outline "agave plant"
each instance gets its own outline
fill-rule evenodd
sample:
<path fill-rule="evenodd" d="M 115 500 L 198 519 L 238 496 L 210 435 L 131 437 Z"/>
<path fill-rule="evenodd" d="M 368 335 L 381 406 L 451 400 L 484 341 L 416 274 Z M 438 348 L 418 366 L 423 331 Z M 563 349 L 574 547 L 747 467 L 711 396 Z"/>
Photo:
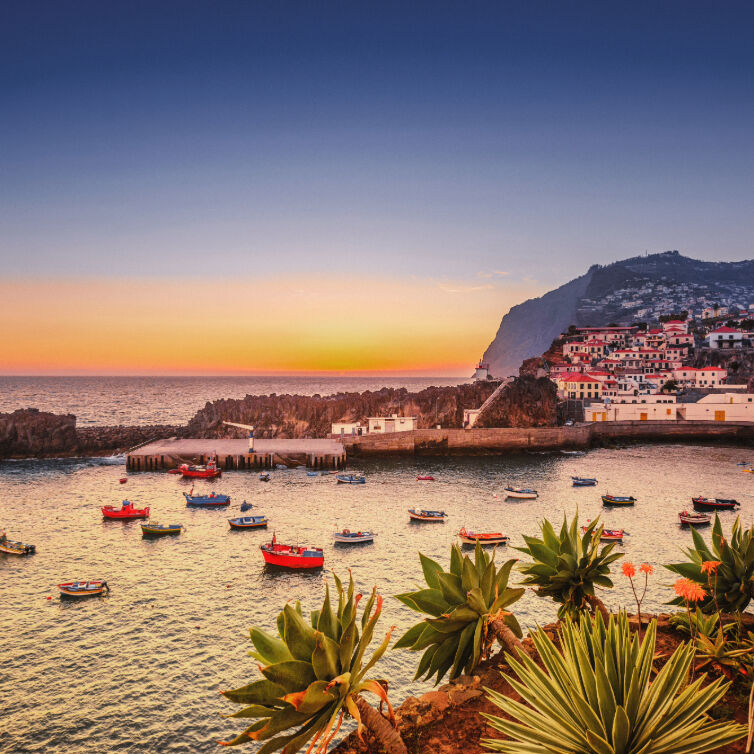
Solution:
<path fill-rule="evenodd" d="M 702 669 L 713 664 L 717 664 L 725 675 L 732 680 L 747 673 L 747 667 L 750 663 L 745 662 L 751 658 L 752 648 L 748 644 L 735 642 L 726 638 L 724 631 L 719 630 L 715 638 L 711 636 L 699 635 L 696 640 L 696 651 L 698 662 L 697 669 Z"/>
<path fill-rule="evenodd" d="M 258 628 L 251 628 L 251 638 L 256 650 L 249 653 L 258 660 L 263 678 L 241 688 L 221 692 L 230 700 L 245 707 L 229 717 L 256 719 L 247 729 L 222 745 L 233 746 L 254 741 L 265 742 L 257 754 L 265 754 L 281 749 L 286 754 L 294 754 L 311 740 L 308 751 L 324 754 L 347 713 L 357 720 L 359 737 L 366 725 L 377 738 L 386 751 L 395 754 L 406 754 L 405 745 L 393 726 L 359 695 L 370 691 L 387 704 L 390 718 L 394 723 L 393 711 L 387 698 L 384 682 L 365 677 L 388 648 L 392 628 L 367 662 L 365 656 L 382 609 L 382 597 L 373 590 L 363 610 L 359 630 L 357 608 L 362 595 L 354 595 L 353 578 L 346 591 L 338 577 L 334 576 L 338 594 L 337 612 L 332 609 L 328 583 L 322 608 L 311 612 L 309 623 L 304 619 L 300 604 L 287 604 L 277 618 L 277 637 Z M 279 735 L 293 728 L 293 733 Z"/>
<path fill-rule="evenodd" d="M 606 617 L 607 612 L 602 602 L 594 594 L 594 585 L 611 588 L 614 584 L 609 577 L 610 564 L 621 557 L 623 553 L 612 553 L 615 543 L 609 543 L 600 549 L 600 538 L 602 527 L 597 520 L 590 522 L 581 536 L 576 515 L 569 526 L 565 515 L 559 535 L 549 521 L 545 520 L 540 524 L 542 539 L 524 536 L 526 545 L 517 549 L 531 556 L 534 562 L 522 564 L 519 569 L 527 576 L 522 583 L 535 586 L 538 595 L 550 597 L 561 604 L 558 614 L 559 619 L 587 609 L 598 610 Z"/>
<path fill-rule="evenodd" d="M 733 722 L 713 722 L 706 714 L 724 695 L 729 685 L 721 677 L 704 687 L 704 675 L 689 685 L 688 676 L 694 654 L 693 645 L 681 643 L 650 684 L 656 639 L 656 620 L 651 622 L 642 641 L 630 629 L 626 613 L 610 617 L 606 624 L 600 612 L 594 616 L 583 614 L 577 627 L 570 617 L 561 622 L 559 649 L 543 630 L 532 637 L 542 662 L 542 669 L 529 656 L 509 657 L 509 662 L 518 679 L 507 678 L 524 703 L 490 690 L 489 699 L 512 719 L 485 714 L 492 727 L 508 736 L 509 740 L 487 739 L 482 742 L 488 749 L 510 754 L 688 754 L 710 751 L 741 738 L 746 734 L 746 727 Z"/>
<path fill-rule="evenodd" d="M 670 616 L 669 621 L 670 625 L 683 634 L 690 636 L 700 636 L 711 637 L 717 633 L 720 627 L 720 616 L 716 613 L 706 615 L 697 607 L 695 613 L 677 613 Z M 728 633 L 736 628 L 733 623 L 722 624 L 722 632 Z"/>
<path fill-rule="evenodd" d="M 738 517 L 733 525 L 730 538 L 725 539 L 719 518 L 716 513 L 712 531 L 712 549 L 708 547 L 702 536 L 692 527 L 693 546 L 685 551 L 689 562 L 671 564 L 665 567 L 677 574 L 703 585 L 709 596 L 700 604 L 704 612 L 720 611 L 730 613 L 741 612 L 745 610 L 754 595 L 754 526 L 744 530 Z M 703 563 L 716 563 L 716 570 L 703 569 Z M 683 605 L 683 597 L 677 597 L 670 604 Z"/>
<path fill-rule="evenodd" d="M 450 568 L 447 572 L 434 560 L 419 553 L 427 588 L 397 595 L 398 599 L 413 610 L 430 616 L 414 626 L 395 644 L 395 648 L 408 648 L 414 651 L 424 651 L 414 678 L 435 676 L 438 683 L 450 670 L 450 679 L 455 678 L 463 672 L 470 673 L 488 653 L 495 638 L 510 650 L 522 646 L 519 640 L 522 635 L 521 629 L 513 613 L 505 609 L 520 598 L 525 590 L 508 587 L 508 578 L 515 560 L 509 560 L 498 569 L 494 561 L 477 542 L 473 561 L 454 544 L 451 549 Z"/>

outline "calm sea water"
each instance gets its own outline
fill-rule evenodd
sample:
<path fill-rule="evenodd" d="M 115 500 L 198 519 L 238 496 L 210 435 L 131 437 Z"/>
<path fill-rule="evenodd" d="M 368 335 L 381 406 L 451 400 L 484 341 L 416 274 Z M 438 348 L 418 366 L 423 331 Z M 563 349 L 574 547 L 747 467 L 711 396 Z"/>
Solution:
<path fill-rule="evenodd" d="M 3 691 L 3 714 L 0 718 L 1 752 L 214 751 L 216 741 L 242 728 L 240 721 L 222 720 L 218 714 L 236 710 L 216 692 L 258 679 L 255 663 L 247 655 L 249 625 L 273 628 L 276 615 L 288 599 L 300 599 L 307 610 L 321 602 L 323 574 L 266 572 L 258 546 L 276 530 L 279 540 L 324 546 L 326 567 L 345 577 L 350 566 L 359 589 L 366 592 L 375 582 L 386 599 L 381 632 L 396 624 L 396 638 L 415 621 L 413 613 L 389 596 L 422 585 L 418 549 L 447 565 L 450 545 L 459 528 L 506 531 L 517 545 L 546 516 L 556 521 L 579 510 L 584 520 L 603 514 L 606 525 L 626 528 L 631 534 L 623 549 L 632 561 L 659 564 L 676 559 L 691 536 L 678 527 L 677 514 L 696 492 L 739 498 L 747 525 L 754 517 L 754 478 L 734 465 L 738 460 L 752 460 L 752 449 L 691 446 L 640 446 L 625 450 L 595 450 L 582 457 L 559 454 L 369 463 L 355 469 L 368 475 L 366 486 L 337 486 L 333 477 L 308 478 L 303 471 L 276 471 L 270 484 L 259 483 L 256 474 L 229 471 L 218 481 L 196 486 L 230 493 L 233 502 L 230 511 L 188 510 L 180 493 L 189 487 L 174 475 L 150 473 L 132 475 L 122 487 L 123 462 L 86 460 L 0 463 L 0 518 L 11 537 L 37 544 L 37 555 L 24 559 L 0 556 L 3 601 L 0 611 L 0 687 Z M 142 540 L 138 523 L 102 522 L 99 505 L 118 502 L 125 496 L 152 508 L 155 519 L 186 524 L 187 532 L 176 539 Z M 405 651 L 388 652 L 378 669 L 390 682 L 394 703 L 427 687 L 411 681 L 418 657 Z M 54 586 L 62 580 L 104 577 L 112 588 L 111 596 L 82 603 L 61 603 Z M 226 520 L 246 498 L 271 519 L 270 532 L 230 532 Z M 529 593 L 514 607 L 524 627 L 553 619 L 556 607 Z M 355 549 L 334 548 L 331 536 L 336 527 L 373 528 L 379 533 L 375 544 Z M 673 575 L 659 568 L 650 585 L 645 608 L 656 612 L 670 596 Z M 603 511 L 598 495 L 605 490 L 634 494 L 640 500 L 634 509 Z M 440 525 L 409 524 L 407 510 L 414 506 L 447 510 L 448 522 Z M 501 491 L 508 480 L 539 488 L 537 501 L 506 502 Z M 609 605 L 631 607 L 630 591 L 622 576 L 616 576 L 617 588 L 603 596 Z M 598 476 L 598 488 L 572 489 L 570 474 Z M 434 473 L 437 482 L 417 483 L 417 473 Z M 516 554 L 511 545 L 498 554 L 499 559 Z M 735 516 L 723 513 L 727 529 Z"/>
<path fill-rule="evenodd" d="M 208 401 L 223 398 L 242 398 L 248 395 L 280 394 L 327 395 L 342 392 L 359 392 L 387 387 L 397 388 L 405 387 L 410 391 L 418 391 L 430 386 L 454 385 L 467 381 L 462 377 L 393 377 L 387 378 L 315 377 L 15 377 L 0 376 L 0 412 L 10 412 L 19 408 L 36 407 L 40 410 L 77 415 L 78 425 L 130 425 L 186 423 Z"/>

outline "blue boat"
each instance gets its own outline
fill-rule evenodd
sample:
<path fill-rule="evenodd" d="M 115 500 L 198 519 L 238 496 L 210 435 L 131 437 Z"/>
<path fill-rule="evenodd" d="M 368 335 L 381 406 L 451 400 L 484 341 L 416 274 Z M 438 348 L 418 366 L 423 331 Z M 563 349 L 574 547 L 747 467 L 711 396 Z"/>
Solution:
<path fill-rule="evenodd" d="M 342 475 L 340 474 L 336 476 L 337 483 L 342 484 L 365 484 L 367 479 L 363 476 L 351 475 Z"/>
<path fill-rule="evenodd" d="M 318 471 L 307 471 L 306 474 L 309 477 L 316 477 L 320 476 L 320 472 Z"/>
<path fill-rule="evenodd" d="M 195 495 L 188 493 L 183 493 L 188 507 L 220 507 L 229 505 L 231 501 L 230 496 L 213 492 L 208 495 Z"/>
<path fill-rule="evenodd" d="M 253 504 L 249 503 L 244 500 L 239 509 L 243 512 L 247 511 L 253 508 Z"/>
<path fill-rule="evenodd" d="M 588 478 L 575 476 L 571 476 L 573 487 L 586 486 L 594 486 L 598 483 L 596 478 Z"/>
<path fill-rule="evenodd" d="M 266 516 L 246 516 L 228 519 L 229 524 L 231 529 L 239 530 L 243 529 L 266 528 L 268 524 L 268 520 Z"/>
<path fill-rule="evenodd" d="M 275 468 L 278 470 L 286 470 L 288 469 L 288 465 L 279 463 L 275 465 Z"/>
<path fill-rule="evenodd" d="M 269 482 L 271 478 L 271 476 L 269 472 L 262 472 L 264 473 L 260 473 L 259 478 L 260 481 L 265 482 Z"/>

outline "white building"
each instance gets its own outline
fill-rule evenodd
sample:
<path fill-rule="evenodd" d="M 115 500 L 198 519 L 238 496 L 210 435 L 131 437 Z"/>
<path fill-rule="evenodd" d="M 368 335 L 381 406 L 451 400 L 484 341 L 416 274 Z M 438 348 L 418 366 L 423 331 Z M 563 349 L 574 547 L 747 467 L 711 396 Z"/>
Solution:
<path fill-rule="evenodd" d="M 711 331 L 708 336 L 710 348 L 716 349 L 725 348 L 741 348 L 744 336 L 743 332 L 734 328 L 723 326 Z"/>
<path fill-rule="evenodd" d="M 359 422 L 336 422 L 332 424 L 331 433 L 334 435 L 360 435 L 368 433 L 368 428 Z"/>
<path fill-rule="evenodd" d="M 368 430 L 369 434 L 400 432 L 401 431 L 410 431 L 416 429 L 416 423 L 417 417 L 405 417 L 394 414 L 389 417 L 368 417 Z"/>
<path fill-rule="evenodd" d="M 471 428 L 475 426 L 477 420 L 480 413 L 481 409 L 464 409 L 463 424 L 464 428 Z"/>
<path fill-rule="evenodd" d="M 675 421 L 677 417 L 677 406 L 673 397 L 667 397 L 662 400 L 651 401 L 649 396 L 646 403 L 641 398 L 639 403 L 621 403 L 591 404 L 585 408 L 585 421 L 589 422 L 608 421 Z"/>
<path fill-rule="evenodd" d="M 754 395 L 747 393 L 720 393 L 705 396 L 696 403 L 679 404 L 679 416 L 686 420 L 725 422 L 729 421 L 737 421 L 754 422 Z"/>
<path fill-rule="evenodd" d="M 489 379 L 489 364 L 480 360 L 475 369 L 475 372 L 473 378 L 476 381 L 485 381 Z"/>

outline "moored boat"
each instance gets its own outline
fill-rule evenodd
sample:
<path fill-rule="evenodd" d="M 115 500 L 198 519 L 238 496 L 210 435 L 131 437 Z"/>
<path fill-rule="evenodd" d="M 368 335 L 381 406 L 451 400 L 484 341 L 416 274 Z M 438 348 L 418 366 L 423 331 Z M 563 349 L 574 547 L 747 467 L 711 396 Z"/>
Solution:
<path fill-rule="evenodd" d="M 121 478 L 120 478 L 119 482 L 120 484 L 124 484 L 127 482 L 127 478 L 125 477 Z"/>
<path fill-rule="evenodd" d="M 594 486 L 598 483 L 596 478 L 591 478 L 575 476 L 572 476 L 572 486 L 576 487 L 581 486 Z"/>
<path fill-rule="evenodd" d="M 684 510 L 678 514 L 680 522 L 682 526 L 700 526 L 709 525 L 711 522 L 711 516 L 703 513 L 695 513 Z"/>
<path fill-rule="evenodd" d="M 259 474 L 259 480 L 263 482 L 269 482 L 271 478 L 271 474 L 268 472 L 264 472 Z"/>
<path fill-rule="evenodd" d="M 244 500 L 240 507 L 241 512 L 244 512 L 250 510 L 254 507 L 253 504 L 249 503 L 248 502 Z"/>
<path fill-rule="evenodd" d="M 369 531 L 359 531 L 353 532 L 348 529 L 344 529 L 339 532 L 335 532 L 333 536 L 335 543 L 346 544 L 355 544 L 373 542 L 376 533 Z"/>
<path fill-rule="evenodd" d="M 81 598 L 98 596 L 110 591 L 106 581 L 100 580 L 83 580 L 79 581 L 71 581 L 58 584 L 58 588 L 62 597 Z"/>
<path fill-rule="evenodd" d="M 101 507 L 102 516 L 106 519 L 133 520 L 134 519 L 145 519 L 149 518 L 150 508 L 139 509 L 134 507 L 133 503 L 125 499 L 119 508 L 111 505 Z"/>
<path fill-rule="evenodd" d="M 478 543 L 483 546 L 488 546 L 506 544 L 509 542 L 509 537 L 499 532 L 475 532 L 469 531 L 463 526 L 459 531 L 458 535 L 463 544 L 474 545 Z"/>
<path fill-rule="evenodd" d="M 244 529 L 249 529 L 266 528 L 268 524 L 268 520 L 266 516 L 246 516 L 227 519 L 231 529 L 239 530 Z"/>
<path fill-rule="evenodd" d="M 175 535 L 180 535 L 184 527 L 180 524 L 160 524 L 156 522 L 148 522 L 141 525 L 142 533 L 143 537 L 153 537 Z"/>
<path fill-rule="evenodd" d="M 609 494 L 606 494 L 601 497 L 604 506 L 631 506 L 636 503 L 636 499 L 632 496 L 617 496 Z"/>
<path fill-rule="evenodd" d="M 622 542 L 624 537 L 628 536 L 628 532 L 623 529 L 605 529 L 603 528 L 600 534 L 600 540 L 607 542 Z M 588 526 L 581 526 L 582 532 L 586 533 Z"/>
<path fill-rule="evenodd" d="M 0 552 L 7 554 L 20 556 L 34 554 L 36 550 L 35 545 L 27 544 L 17 541 L 12 541 L 8 539 L 5 531 L 0 533 Z"/>
<path fill-rule="evenodd" d="M 726 510 L 736 510 L 740 505 L 737 500 L 733 499 L 713 498 L 707 498 L 700 496 L 691 498 L 695 510 L 703 511 Z"/>
<path fill-rule="evenodd" d="M 194 495 L 191 493 L 183 493 L 186 500 L 187 507 L 220 507 L 229 505 L 231 501 L 230 496 L 213 492 L 208 495 Z"/>
<path fill-rule="evenodd" d="M 416 477 L 417 481 L 435 481 L 435 477 L 431 475 L 420 475 Z"/>
<path fill-rule="evenodd" d="M 280 544 L 276 541 L 276 537 L 274 534 L 272 541 L 260 546 L 265 562 L 270 565 L 291 569 L 314 569 L 323 567 L 324 561 L 323 549 L 319 548 Z"/>
<path fill-rule="evenodd" d="M 183 464 L 178 467 L 178 471 L 182 476 L 192 478 L 213 478 L 218 477 L 222 474 L 222 470 L 217 465 L 217 459 L 216 454 L 213 454 L 209 462 L 205 465 L 195 465 Z"/>
<path fill-rule="evenodd" d="M 337 474 L 336 479 L 338 484 L 365 484 L 367 479 L 363 476 L 355 475 L 351 475 Z"/>
<path fill-rule="evenodd" d="M 411 520 L 417 521 L 436 522 L 443 522 L 448 515 L 443 511 L 420 510 L 410 509 L 408 511 Z"/>
<path fill-rule="evenodd" d="M 536 490 L 529 488 L 516 487 L 509 485 L 504 488 L 507 497 L 517 499 L 535 499 L 539 496 Z"/>

